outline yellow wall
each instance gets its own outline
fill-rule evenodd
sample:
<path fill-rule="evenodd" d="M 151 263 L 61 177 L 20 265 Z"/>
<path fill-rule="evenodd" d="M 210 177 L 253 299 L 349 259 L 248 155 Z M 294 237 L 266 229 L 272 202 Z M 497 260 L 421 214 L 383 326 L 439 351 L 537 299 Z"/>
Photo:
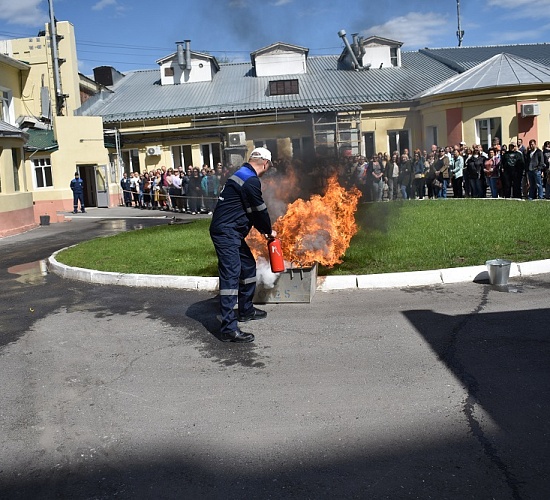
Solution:
<path fill-rule="evenodd" d="M 20 79 L 25 77 L 27 71 L 22 71 L 8 64 L 6 64 L 0 61 L 0 87 L 8 89 L 12 92 L 14 108 L 14 118 L 17 118 L 21 113 L 22 106 L 21 101 L 21 92 Z"/>
<path fill-rule="evenodd" d="M 50 90 L 50 103 L 55 114 L 55 90 L 49 32 L 49 22 L 45 26 L 47 36 L 24 38 L 11 40 L 13 58 L 26 62 L 31 65 L 31 70 L 24 84 L 22 101 L 24 105 L 17 114 L 26 115 L 31 115 L 39 117 L 41 113 L 41 87 L 45 84 Z M 58 34 L 63 36 L 58 45 L 58 57 L 66 60 L 60 65 L 61 77 L 61 89 L 63 93 L 68 95 L 64 115 L 72 115 L 80 105 L 80 99 L 78 69 L 78 64 L 74 31 L 72 24 L 66 21 L 61 21 L 56 24 Z"/>
<path fill-rule="evenodd" d="M 53 123 L 56 139 L 60 148 L 50 154 L 53 177 L 53 186 L 35 190 L 34 192 L 35 212 L 39 215 L 50 215 L 53 222 L 57 220 L 57 212 L 72 210 L 72 192 L 70 188 L 70 182 L 78 165 L 98 165 L 109 164 L 108 150 L 104 147 L 102 121 L 100 117 L 61 116 L 55 118 Z M 32 178 L 34 174 L 32 166 L 32 159 L 46 156 L 50 153 L 36 153 L 27 156 L 26 171 L 32 190 Z M 110 193 L 116 192 L 118 182 L 110 183 Z"/>
<path fill-rule="evenodd" d="M 372 110 L 362 111 L 361 126 L 362 133 L 370 132 L 374 132 L 375 146 L 376 152 L 382 152 L 391 153 L 389 150 L 389 143 L 388 132 L 400 130 L 409 130 L 410 145 L 412 149 L 419 146 L 422 140 L 422 134 L 419 114 L 410 108 L 400 109 L 386 109 Z"/>
<path fill-rule="evenodd" d="M 480 91 L 472 93 L 455 94 L 441 97 L 424 99 L 419 108 L 423 118 L 424 126 L 438 125 L 439 141 L 444 146 L 447 142 L 447 132 L 446 109 L 462 108 L 463 134 L 463 139 L 469 147 L 478 141 L 476 134 L 476 119 L 501 118 L 502 131 L 501 144 L 507 144 L 511 141 L 515 142 L 518 137 L 518 103 L 528 101 L 538 102 L 542 113 L 533 120 L 533 128 L 531 134 L 541 146 L 545 140 L 550 140 L 550 91 L 526 90 L 522 87 L 510 88 L 505 94 L 492 91 Z"/>
<path fill-rule="evenodd" d="M 186 130 L 190 124 L 183 122 L 178 125 L 179 131 L 174 124 L 164 128 L 156 122 L 150 130 L 165 130 L 164 136 L 162 140 L 151 139 L 144 142 L 145 135 L 139 134 L 148 127 L 131 127 L 123 129 L 124 139 L 124 150 L 133 149 L 139 149 L 139 159 L 141 171 L 148 171 L 165 166 L 169 169 L 173 164 L 171 146 L 191 146 L 192 160 L 192 166 L 201 167 L 203 163 L 201 155 L 201 145 L 215 143 L 220 140 L 216 137 L 200 139 L 191 137 L 187 139 L 182 136 L 182 128 Z M 275 124 L 250 126 L 250 123 L 222 130 L 224 135 L 233 132 L 246 131 L 246 142 L 249 152 L 254 148 L 254 141 L 270 139 L 277 139 L 281 150 L 288 152 L 290 148 L 290 138 L 311 137 L 312 133 L 310 119 L 305 115 L 295 118 L 300 121 L 296 123 Z M 147 147 L 161 145 L 161 155 L 146 156 Z M 132 143 L 127 134 L 131 131 L 135 133 L 132 137 L 136 142 Z M 167 134 L 168 130 L 178 137 L 172 140 Z M 291 115 L 289 121 L 295 120 Z"/>
<path fill-rule="evenodd" d="M 23 158 L 23 140 L 17 139 L 0 138 L 0 177 L 1 181 L 0 204 L 0 237 L 16 233 L 27 229 L 34 226 L 33 195 L 28 188 L 28 181 L 22 160 L 20 161 L 19 176 L 19 191 L 15 191 L 13 162 L 12 155 L 12 150 L 17 148 L 19 157 Z"/>

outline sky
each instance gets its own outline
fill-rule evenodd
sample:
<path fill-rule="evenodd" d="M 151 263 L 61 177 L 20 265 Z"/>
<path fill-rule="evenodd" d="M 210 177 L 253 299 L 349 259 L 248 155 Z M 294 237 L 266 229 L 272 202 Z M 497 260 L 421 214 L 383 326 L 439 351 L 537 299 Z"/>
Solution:
<path fill-rule="evenodd" d="M 221 62 L 237 62 L 250 61 L 250 53 L 279 41 L 308 48 L 310 55 L 340 54 L 344 46 L 337 33 L 344 28 L 350 42 L 353 32 L 366 37 L 376 35 L 403 42 L 403 52 L 426 47 L 457 47 L 457 0 L 347 0 L 185 0 L 178 2 L 171 0 L 52 0 L 56 20 L 71 22 L 75 29 L 80 72 L 90 76 L 94 67 L 108 65 L 124 72 L 133 70 L 158 68 L 156 61 L 176 51 L 176 41 L 191 39 L 191 50 L 211 54 Z M 539 43 L 550 42 L 550 0 L 461 0 L 460 5 L 461 27 L 464 32 L 463 46 Z M 0 39 L 36 36 L 48 21 L 49 7 L 48 0 L 0 0 Z"/>

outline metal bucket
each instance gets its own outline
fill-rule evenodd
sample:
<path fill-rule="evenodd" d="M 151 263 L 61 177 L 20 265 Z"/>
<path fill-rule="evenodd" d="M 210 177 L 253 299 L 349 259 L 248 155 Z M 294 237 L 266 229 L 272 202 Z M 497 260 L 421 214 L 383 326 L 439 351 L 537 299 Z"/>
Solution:
<path fill-rule="evenodd" d="M 486 261 L 486 263 L 488 270 L 490 284 L 500 286 L 508 284 L 509 274 L 510 276 L 511 261 L 506 260 L 502 259 L 496 259 L 492 260 Z"/>

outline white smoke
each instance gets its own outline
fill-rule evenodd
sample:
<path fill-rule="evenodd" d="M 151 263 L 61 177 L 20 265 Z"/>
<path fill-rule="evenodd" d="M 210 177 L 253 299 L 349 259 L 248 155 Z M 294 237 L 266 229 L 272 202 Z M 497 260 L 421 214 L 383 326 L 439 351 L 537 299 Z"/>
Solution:
<path fill-rule="evenodd" d="M 256 260 L 256 273 L 257 285 L 266 289 L 270 289 L 274 288 L 275 284 L 280 273 L 272 273 L 271 268 L 269 261 L 265 258 L 263 256 L 259 256 Z M 289 263 L 285 262 L 285 268 L 289 268 Z"/>

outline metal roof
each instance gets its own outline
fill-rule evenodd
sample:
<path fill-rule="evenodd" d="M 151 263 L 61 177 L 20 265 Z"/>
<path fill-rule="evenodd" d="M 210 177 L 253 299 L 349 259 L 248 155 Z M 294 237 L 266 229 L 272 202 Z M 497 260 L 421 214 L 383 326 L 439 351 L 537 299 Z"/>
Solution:
<path fill-rule="evenodd" d="M 101 94 L 88 99 L 77 112 L 83 115 L 102 116 L 104 123 L 111 123 L 204 115 L 272 112 L 337 110 L 386 103 L 411 101 L 440 85 L 448 90 L 489 85 L 508 85 L 517 79 L 516 83 L 534 83 L 538 79 L 545 82 L 546 66 L 550 67 L 550 44 L 514 45 L 428 49 L 412 52 L 402 52 L 401 67 L 373 68 L 360 71 L 345 69 L 338 64 L 338 55 L 310 56 L 307 61 L 307 73 L 287 75 L 256 77 L 254 67 L 249 63 L 233 63 L 221 64 L 212 81 L 161 86 L 159 69 L 130 72 L 111 87 L 112 95 Z M 298 80 L 299 94 L 270 96 L 268 90 L 270 81 L 282 79 Z M 463 80 L 448 80 L 481 64 L 482 66 Z M 497 69 L 500 80 L 494 80 L 491 69 Z"/>
<path fill-rule="evenodd" d="M 420 93 L 417 97 L 422 97 L 446 94 L 454 92 L 474 91 L 478 89 L 531 84 L 550 84 L 550 67 L 540 64 L 528 59 L 509 54 L 497 54 L 486 61 L 470 69 L 463 73 L 459 74 L 424 92 Z"/>
<path fill-rule="evenodd" d="M 54 151 L 58 149 L 58 144 L 54 137 L 54 133 L 52 129 L 45 130 L 41 129 L 26 129 L 29 136 L 29 140 L 25 146 L 25 151 Z"/>
<path fill-rule="evenodd" d="M 28 134 L 23 131 L 17 127 L 10 124 L 0 119 L 0 137 L 7 137 L 14 138 L 12 137 L 20 138 L 24 140 L 28 140 Z"/>
<path fill-rule="evenodd" d="M 81 115 L 102 116 L 105 123 L 200 115 L 286 110 L 335 109 L 341 106 L 357 106 L 373 103 L 398 102 L 410 100 L 417 94 L 457 74 L 443 64 L 419 52 L 403 52 L 402 57 L 402 66 L 358 71 L 339 69 L 337 56 L 309 56 L 306 74 L 256 77 L 250 63 L 238 63 L 220 64 L 220 71 L 215 74 L 212 81 L 160 86 L 160 70 L 147 70 L 131 72 L 111 87 L 112 95 L 93 96 L 78 110 Z M 299 94 L 270 96 L 268 92 L 269 81 L 294 78 L 299 81 Z"/>
<path fill-rule="evenodd" d="M 23 70 L 30 70 L 31 66 L 27 63 L 23 61 L 17 60 L 5 54 L 0 54 L 0 62 L 18 69 Z"/>
<path fill-rule="evenodd" d="M 546 66 L 550 66 L 550 44 L 546 43 L 542 44 L 502 45 L 443 48 L 428 48 L 420 50 L 420 52 L 438 59 L 451 67 L 455 67 L 457 71 L 462 72 L 472 68 L 498 54 L 504 53 L 524 58 Z"/>

